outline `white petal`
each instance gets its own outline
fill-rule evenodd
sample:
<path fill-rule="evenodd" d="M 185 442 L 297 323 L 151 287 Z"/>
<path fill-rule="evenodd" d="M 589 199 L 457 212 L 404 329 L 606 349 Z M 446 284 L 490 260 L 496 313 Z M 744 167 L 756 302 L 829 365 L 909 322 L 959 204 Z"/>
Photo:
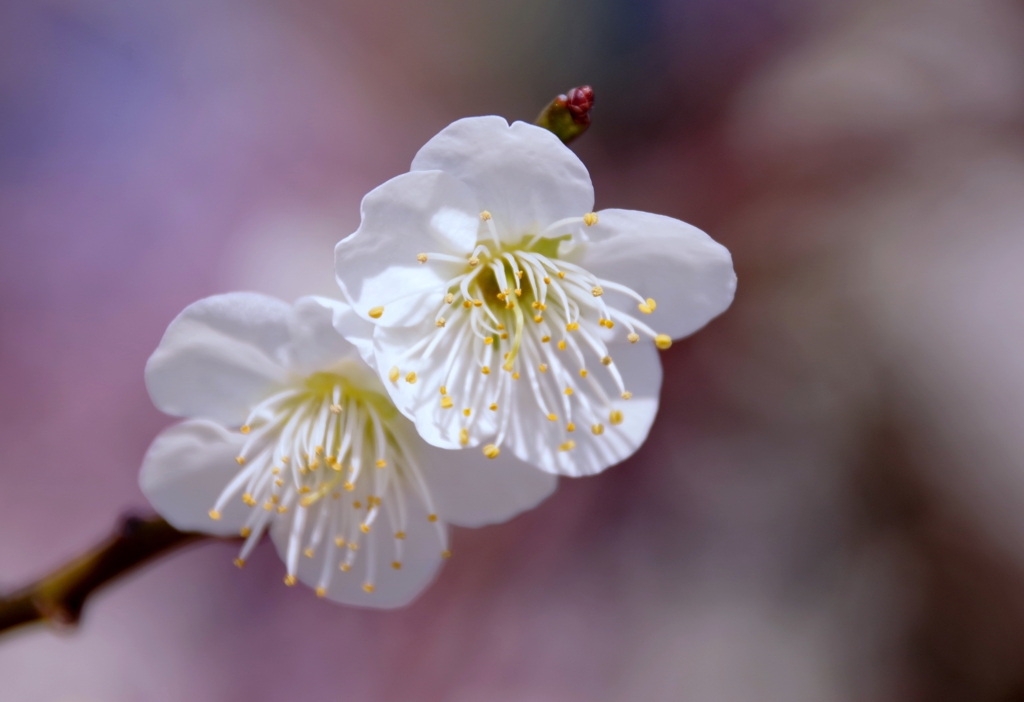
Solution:
<path fill-rule="evenodd" d="M 490 212 L 502 238 L 511 243 L 518 242 L 524 235 L 536 233 L 547 225 L 567 217 L 580 217 L 591 211 L 594 201 L 593 187 L 586 168 L 576 155 L 548 130 L 521 122 L 510 125 L 501 117 L 486 116 L 461 119 L 448 126 L 423 146 L 412 162 L 412 171 L 442 170 L 460 179 L 473 190 L 481 208 Z"/>
<path fill-rule="evenodd" d="M 336 331 L 357 349 L 360 356 L 372 369 L 376 370 L 373 346 L 373 336 L 375 325 L 360 317 L 349 304 L 338 301 L 330 300 L 333 313 L 332 323 Z M 323 298 L 318 298 L 319 301 L 323 302 Z"/>
<path fill-rule="evenodd" d="M 479 449 L 451 450 L 440 449 L 417 441 L 420 448 L 422 470 L 441 518 L 446 522 L 457 526 L 476 527 L 507 521 L 520 513 L 536 506 L 556 490 L 558 477 L 542 471 L 515 458 L 510 451 L 503 451 L 494 459 L 487 459 Z"/>
<path fill-rule="evenodd" d="M 391 609 L 406 605 L 418 596 L 433 580 L 443 560 L 436 525 L 428 521 L 426 512 L 420 502 L 407 493 L 408 525 L 402 544 L 401 569 L 395 570 L 391 565 L 396 559 L 395 540 L 386 525 L 388 520 L 382 519 L 368 535 L 363 535 L 357 557 L 350 571 L 344 573 L 333 563 L 326 598 L 344 604 L 370 608 Z M 318 586 L 323 573 L 324 559 L 345 554 L 335 547 L 330 533 L 312 558 L 300 556 L 297 576 L 300 581 L 314 589 Z M 277 517 L 271 529 L 271 535 L 280 556 L 286 563 L 293 519 L 297 508 L 287 512 L 287 518 Z M 368 578 L 368 570 L 371 557 L 375 560 L 374 591 L 367 593 L 363 587 Z M 314 519 L 308 518 L 302 543 L 307 542 Z"/>
<path fill-rule="evenodd" d="M 360 360 L 362 356 L 360 350 L 337 330 L 334 323 L 335 319 L 341 320 L 342 326 L 355 331 L 353 338 L 360 339 L 372 356 L 372 335 L 373 325 L 354 314 L 347 303 L 320 297 L 309 296 L 299 299 L 293 306 L 289 321 L 290 342 L 287 349 L 288 367 L 293 373 L 303 376 L 326 369 L 345 360 Z"/>
<path fill-rule="evenodd" d="M 578 264 L 601 278 L 631 287 L 643 297 L 656 299 L 657 307 L 652 315 L 643 317 L 644 322 L 673 338 L 681 338 L 693 333 L 729 307 L 735 294 L 736 279 L 729 251 L 702 231 L 682 221 L 665 216 L 637 211 L 611 209 L 598 212 L 599 222 L 585 230 L 591 241 L 586 247 Z M 623 308 L 636 315 L 636 302 L 623 297 Z M 609 303 L 616 299 L 616 293 L 608 292 Z"/>
<path fill-rule="evenodd" d="M 241 469 L 235 460 L 244 442 L 243 435 L 230 432 L 219 425 L 205 420 L 189 420 L 170 427 L 157 436 L 144 457 L 139 479 L 141 489 L 156 511 L 178 530 L 197 531 L 219 536 L 237 536 L 250 510 L 239 498 L 230 500 L 217 521 L 208 515 L 223 490 Z"/>
<path fill-rule="evenodd" d="M 286 378 L 283 354 L 289 338 L 288 321 L 290 306 L 277 299 L 255 293 L 230 293 L 206 298 L 190 305 L 170 324 L 158 347 L 147 362 L 145 374 L 147 388 L 155 405 L 165 413 L 185 417 L 209 419 L 231 426 L 244 422 L 250 407 Z"/>
<path fill-rule="evenodd" d="M 551 473 L 575 477 L 596 474 L 632 455 L 645 441 L 658 409 L 662 372 L 657 350 L 652 343 L 625 344 L 608 347 L 632 396 L 629 400 L 618 399 L 618 392 L 600 368 L 591 371 L 591 376 L 600 381 L 613 401 L 611 407 L 600 407 L 598 417 L 585 417 L 574 407 L 575 432 L 566 432 L 567 418 L 559 414 L 557 421 L 550 421 L 538 407 L 531 393 L 518 392 L 506 444 L 520 459 Z M 624 421 L 617 425 L 610 423 L 611 409 L 620 410 Z M 591 428 L 594 423 L 603 424 L 603 434 L 594 435 Z M 559 450 L 570 439 L 576 444 L 571 450 Z"/>
<path fill-rule="evenodd" d="M 449 374 L 444 360 L 448 358 L 461 328 L 455 324 L 448 325 L 441 333 L 431 321 L 417 327 L 392 328 L 378 327 L 374 335 L 376 361 L 382 382 L 399 411 L 414 421 L 417 431 L 424 440 L 437 447 L 449 449 L 463 448 L 459 441 L 460 429 L 468 424 L 460 406 L 442 408 L 440 388 L 448 382 L 454 393 L 456 384 L 486 381 L 496 387 L 500 363 L 494 362 L 491 375 L 485 378 L 465 347 L 458 356 L 464 365 L 460 372 Z M 496 414 L 475 406 L 471 418 L 474 430 L 470 446 L 474 446 L 481 433 L 488 434 L 496 431 Z M 420 341 L 439 333 L 444 337 L 427 358 L 422 351 L 411 353 Z M 393 381 L 388 377 L 391 368 L 398 368 L 398 378 Z M 416 375 L 415 383 L 408 382 L 407 377 L 413 371 Z M 496 390 L 487 396 L 496 398 Z"/>
<path fill-rule="evenodd" d="M 340 242 L 335 249 L 336 276 L 343 292 L 360 316 L 369 319 L 369 310 L 383 306 L 383 314 L 376 320 L 378 324 L 401 325 L 413 323 L 434 312 L 446 293 L 445 282 L 452 276 L 462 272 L 466 265 L 438 262 L 419 263 L 417 256 L 422 253 L 437 253 L 468 258 L 477 240 L 477 232 L 480 227 L 479 210 L 471 192 L 456 179 L 438 171 L 403 174 L 383 184 L 366 195 L 361 204 L 362 221 L 358 230 Z"/>

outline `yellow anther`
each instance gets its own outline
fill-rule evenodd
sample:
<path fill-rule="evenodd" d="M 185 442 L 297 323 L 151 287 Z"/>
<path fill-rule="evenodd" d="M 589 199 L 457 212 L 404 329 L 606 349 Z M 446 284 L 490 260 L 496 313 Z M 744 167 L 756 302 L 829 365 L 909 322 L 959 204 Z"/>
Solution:
<path fill-rule="evenodd" d="M 510 354 L 508 353 L 510 352 L 505 352 L 503 357 L 504 359 L 508 359 Z"/>
<path fill-rule="evenodd" d="M 442 317 L 437 319 L 436 324 L 437 327 L 442 328 L 445 326 L 446 322 L 445 318 Z"/>
<path fill-rule="evenodd" d="M 363 587 L 364 591 L 368 593 L 372 593 L 375 589 L 373 584 L 371 583 L 364 583 Z"/>
<path fill-rule="evenodd" d="M 401 562 L 397 561 L 393 561 L 395 562 L 392 562 L 392 566 L 395 570 L 399 570 L 402 566 Z"/>
<path fill-rule="evenodd" d="M 517 297 L 522 296 L 522 289 L 520 288 L 516 288 L 514 291 Z"/>
<path fill-rule="evenodd" d="M 242 425 L 244 426 L 240 427 L 240 431 L 242 434 L 246 434 L 250 433 L 251 429 L 252 428 L 248 425 Z"/>
<path fill-rule="evenodd" d="M 638 309 L 645 314 L 650 314 L 654 311 L 650 306 L 645 303 L 638 304 Z"/>
<path fill-rule="evenodd" d="M 441 557 L 444 559 L 448 559 L 452 556 L 452 552 L 450 550 L 446 549 L 441 552 Z"/>
<path fill-rule="evenodd" d="M 321 586 L 318 586 L 315 591 L 317 597 L 319 598 L 323 598 L 326 596 L 326 592 L 327 592 L 325 588 Z"/>
<path fill-rule="evenodd" d="M 520 270 L 516 270 L 515 273 L 517 280 L 522 278 L 524 272 Z"/>
<path fill-rule="evenodd" d="M 614 321 L 610 319 L 606 319 L 608 320 L 605 320 L 605 327 L 608 329 L 612 329 L 614 326 Z"/>
<path fill-rule="evenodd" d="M 566 330 L 571 332 L 579 329 L 579 323 L 577 322 L 571 322 L 566 325 Z"/>
<path fill-rule="evenodd" d="M 288 464 L 290 460 L 288 456 L 284 456 L 281 458 L 281 462 L 286 465 Z"/>
<path fill-rule="evenodd" d="M 348 547 L 350 551 L 357 551 L 359 547 L 357 543 L 353 542 L 349 542 Z"/>
<path fill-rule="evenodd" d="M 353 502 L 353 506 L 355 509 L 359 509 L 362 507 L 362 503 L 357 500 Z"/>
<path fill-rule="evenodd" d="M 632 395 L 632 393 L 628 391 L 621 392 L 621 396 L 623 400 L 627 400 L 631 399 Z"/>
<path fill-rule="evenodd" d="M 496 458 L 500 453 L 499 447 L 493 444 L 487 444 L 483 449 L 483 453 L 487 458 L 492 459 Z"/>
<path fill-rule="evenodd" d="M 540 315 L 535 315 L 533 319 L 536 323 L 540 323 L 543 321 L 543 317 Z"/>
<path fill-rule="evenodd" d="M 210 510 L 208 514 L 211 519 L 216 521 L 221 519 L 221 513 L 216 510 Z"/>
<path fill-rule="evenodd" d="M 485 210 L 480 213 L 480 218 L 482 221 L 486 221 L 491 220 L 492 216 L 490 212 L 486 210 Z"/>
<path fill-rule="evenodd" d="M 249 506 L 253 506 L 255 503 L 255 501 L 251 494 L 247 493 L 244 493 L 241 498 L 244 503 Z"/>
<path fill-rule="evenodd" d="M 387 466 L 387 461 L 384 459 L 378 459 L 376 462 L 376 467 L 379 468 L 383 468 Z"/>
<path fill-rule="evenodd" d="M 487 375 L 491 372 L 488 366 L 483 366 L 481 369 L 482 374 Z"/>
<path fill-rule="evenodd" d="M 491 404 L 489 407 L 490 410 L 495 411 L 499 408 L 498 407 L 497 403 L 491 403 Z"/>
<path fill-rule="evenodd" d="M 314 449 L 314 453 L 318 456 L 322 456 L 324 452 L 324 450 L 323 446 L 316 446 Z"/>
<path fill-rule="evenodd" d="M 243 538 L 247 538 L 251 533 L 251 529 L 248 527 L 242 527 L 240 530 L 240 536 Z"/>
<path fill-rule="evenodd" d="M 557 417 L 555 414 L 551 413 L 547 415 L 547 419 L 550 421 L 557 421 Z"/>
<path fill-rule="evenodd" d="M 592 425 L 591 430 L 594 435 L 600 435 L 604 433 L 604 428 L 602 424 L 599 423 Z"/>
<path fill-rule="evenodd" d="M 575 448 L 575 443 L 573 440 L 569 440 L 559 445 L 559 451 L 568 451 Z"/>
<path fill-rule="evenodd" d="M 501 300 L 505 300 L 506 298 L 506 293 L 502 292 L 498 292 L 496 295 L 497 299 Z"/>
<path fill-rule="evenodd" d="M 640 339 L 639 335 L 634 332 L 635 333 L 630 333 L 627 337 L 627 338 L 630 342 L 631 343 L 635 343 Z"/>
<path fill-rule="evenodd" d="M 566 428 L 568 432 L 574 432 L 576 427 L 574 423 L 570 422 L 569 421 Z"/>
<path fill-rule="evenodd" d="M 372 308 L 368 311 L 368 314 L 371 318 L 376 319 L 380 318 L 384 311 L 384 306 L 380 306 Z"/>
<path fill-rule="evenodd" d="M 482 300 L 478 299 L 474 299 L 472 304 L 476 307 L 481 307 L 483 303 L 482 304 Z"/>
<path fill-rule="evenodd" d="M 547 307 L 545 303 L 541 302 L 539 308 L 542 311 L 546 310 Z"/>
<path fill-rule="evenodd" d="M 469 417 L 471 414 L 471 408 L 465 408 L 463 411 L 464 416 Z"/>
<path fill-rule="evenodd" d="M 446 304 L 450 304 L 454 301 L 454 297 L 455 297 L 453 293 L 447 293 L 445 297 L 445 300 Z"/>
<path fill-rule="evenodd" d="M 510 361 L 502 366 L 502 369 L 510 373 L 513 369 L 513 362 Z"/>
<path fill-rule="evenodd" d="M 272 495 L 271 497 L 271 501 L 273 504 L 277 504 L 280 500 L 280 498 L 276 495 Z"/>
<path fill-rule="evenodd" d="M 238 464 L 240 465 L 244 465 L 246 459 L 242 456 L 237 456 L 235 459 Z"/>
<path fill-rule="evenodd" d="M 289 574 L 284 577 L 284 584 L 290 587 L 295 585 L 297 581 L 296 576 Z"/>
<path fill-rule="evenodd" d="M 442 385 L 441 387 L 440 385 L 440 394 L 442 395 L 446 395 L 447 393 L 447 391 L 446 386 Z"/>
<path fill-rule="evenodd" d="M 603 288 L 600 286 L 594 286 L 592 289 L 592 294 L 594 297 L 598 297 L 602 295 L 603 293 Z"/>
<path fill-rule="evenodd" d="M 334 540 L 336 546 L 340 548 L 345 546 L 346 541 L 343 537 L 339 536 L 337 536 Z"/>
<path fill-rule="evenodd" d="M 269 502 L 265 502 L 263 506 L 266 511 L 270 511 L 274 508 L 272 503 L 268 501 Z"/>
<path fill-rule="evenodd" d="M 340 564 L 339 569 L 343 572 L 347 572 L 349 571 L 351 567 L 349 563 L 345 562 L 344 562 Z"/>
<path fill-rule="evenodd" d="M 560 340 L 557 345 L 558 349 L 561 350 L 565 350 L 566 346 L 566 344 L 565 340 Z"/>
<path fill-rule="evenodd" d="M 500 338 L 503 339 L 508 339 L 508 334 L 507 332 L 503 332 L 500 334 Z"/>
<path fill-rule="evenodd" d="M 432 514 L 428 515 L 428 521 L 432 522 L 436 522 L 438 520 L 438 516 L 435 514 Z"/>
<path fill-rule="evenodd" d="M 485 345 L 489 345 L 493 343 L 493 337 L 487 336 L 484 340 Z"/>
<path fill-rule="evenodd" d="M 622 423 L 623 419 L 623 413 L 619 410 L 612 410 L 609 415 L 609 420 L 612 425 L 617 425 Z"/>
<path fill-rule="evenodd" d="M 453 405 L 453 401 L 451 397 L 446 395 L 442 397 L 440 402 L 440 406 L 445 409 L 451 408 Z"/>
<path fill-rule="evenodd" d="M 547 372 L 548 366 L 545 364 L 541 363 L 540 365 L 539 363 L 539 368 L 540 372 L 545 373 Z"/>
<path fill-rule="evenodd" d="M 657 308 L 657 304 L 653 298 L 647 298 L 646 301 L 647 306 L 653 311 Z"/>
<path fill-rule="evenodd" d="M 464 446 L 468 445 L 469 441 L 469 436 L 468 429 L 462 428 L 460 431 L 460 444 Z"/>
<path fill-rule="evenodd" d="M 512 377 L 513 380 L 517 380 L 520 378 L 520 374 L 517 372 L 513 372 Z"/>
<path fill-rule="evenodd" d="M 499 323 L 498 323 L 496 328 L 500 331 L 501 331 L 505 330 L 505 326 L 503 324 Z"/>
<path fill-rule="evenodd" d="M 557 274 L 560 279 L 564 279 L 566 274 L 564 272 L 560 271 L 558 271 Z"/>
<path fill-rule="evenodd" d="M 585 369 L 580 369 L 579 373 L 581 377 L 582 378 L 586 378 L 589 372 Z"/>
<path fill-rule="evenodd" d="M 369 525 L 365 523 L 361 523 L 360 526 L 360 530 L 364 533 L 369 533 L 370 529 Z"/>
<path fill-rule="evenodd" d="M 468 263 L 470 267 L 474 267 L 478 265 L 479 263 L 479 259 L 475 256 L 473 256 L 469 258 Z"/>
<path fill-rule="evenodd" d="M 584 215 L 583 218 L 584 223 L 588 226 L 592 226 L 598 222 L 598 217 L 597 213 L 593 212 L 589 212 Z"/>
<path fill-rule="evenodd" d="M 536 300 L 530 304 L 533 309 L 539 309 L 540 304 L 538 300 L 537 302 Z"/>
<path fill-rule="evenodd" d="M 550 341 L 550 336 L 546 335 L 545 335 L 541 338 L 541 342 L 544 343 L 546 343 Z"/>
<path fill-rule="evenodd" d="M 543 279 L 546 285 L 551 283 L 551 279 L 549 277 L 545 276 Z"/>
<path fill-rule="evenodd" d="M 428 258 L 427 254 L 423 253 L 419 253 L 416 257 L 418 261 L 422 264 L 427 262 Z"/>
<path fill-rule="evenodd" d="M 662 350 L 665 350 L 671 347 L 672 343 L 672 338 L 665 334 L 658 334 L 655 338 L 655 343 L 657 347 Z"/>
<path fill-rule="evenodd" d="M 332 404 L 329 408 L 330 412 L 334 414 L 340 414 L 342 410 L 342 409 L 341 405 L 337 404 Z"/>
<path fill-rule="evenodd" d="M 285 505 L 281 505 L 277 507 L 277 511 L 279 514 L 283 514 L 287 512 L 289 508 Z"/>
<path fill-rule="evenodd" d="M 308 549 L 305 549 L 304 554 L 307 558 L 312 558 L 315 554 L 314 549 L 310 548 L 306 548 Z"/>
<path fill-rule="evenodd" d="M 238 568 L 243 568 L 245 565 L 245 560 L 239 557 L 240 558 L 235 558 L 233 562 Z"/>
<path fill-rule="evenodd" d="M 406 382 L 410 384 L 414 384 L 417 379 L 417 374 L 414 372 L 409 372 L 405 377 Z"/>
<path fill-rule="evenodd" d="M 567 387 L 563 392 L 564 392 L 564 394 L 568 396 L 573 394 L 573 390 L 571 387 Z"/>
<path fill-rule="evenodd" d="M 464 300 L 463 303 L 463 307 L 467 309 L 471 307 L 472 306 L 472 302 L 468 300 Z"/>
<path fill-rule="evenodd" d="M 343 486 L 346 491 L 353 491 L 355 486 L 352 482 L 346 481 Z"/>

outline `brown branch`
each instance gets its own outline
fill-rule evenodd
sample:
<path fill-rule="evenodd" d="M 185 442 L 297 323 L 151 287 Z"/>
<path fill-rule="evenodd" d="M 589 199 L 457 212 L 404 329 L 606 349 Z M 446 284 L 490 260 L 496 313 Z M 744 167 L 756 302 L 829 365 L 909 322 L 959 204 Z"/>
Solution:
<path fill-rule="evenodd" d="M 209 537 L 202 534 L 181 532 L 156 515 L 143 517 L 129 515 L 123 517 L 115 533 L 82 555 L 55 570 L 34 583 L 0 599 L 0 633 L 27 624 L 47 622 L 60 627 L 74 626 L 79 621 L 85 602 L 94 592 L 151 559 L 186 545 Z"/>

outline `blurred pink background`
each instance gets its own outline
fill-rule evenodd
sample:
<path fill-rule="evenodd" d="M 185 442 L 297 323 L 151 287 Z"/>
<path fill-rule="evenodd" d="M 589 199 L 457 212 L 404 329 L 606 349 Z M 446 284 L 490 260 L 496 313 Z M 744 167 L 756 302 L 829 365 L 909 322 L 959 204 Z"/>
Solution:
<path fill-rule="evenodd" d="M 357 226 L 361 195 L 403 170 L 424 141 L 456 117 L 492 113 L 529 121 L 554 94 L 584 82 L 597 89 L 594 125 L 574 147 L 593 173 L 599 206 L 652 210 L 691 221 L 732 249 L 740 282 L 736 302 L 727 314 L 666 354 L 662 410 L 649 442 L 633 459 L 595 478 L 568 481 L 540 508 L 501 526 L 454 532 L 454 557 L 424 596 L 407 609 L 386 613 L 338 607 L 281 584 L 283 566 L 266 543 L 243 572 L 233 567 L 234 545 L 206 544 L 164 560 L 97 596 L 74 634 L 31 629 L 0 637 L 0 698 L 17 702 L 218 702 L 235 700 L 776 701 L 1024 700 L 1024 4 L 1007 0 L 604 0 L 600 2 L 176 2 L 7 0 L 0 10 L 0 588 L 14 589 L 106 535 L 120 512 L 145 505 L 135 481 L 150 438 L 171 421 L 153 409 L 143 386 L 143 364 L 176 312 L 198 297 L 242 287 L 284 296 L 334 292 L 330 247 Z"/>

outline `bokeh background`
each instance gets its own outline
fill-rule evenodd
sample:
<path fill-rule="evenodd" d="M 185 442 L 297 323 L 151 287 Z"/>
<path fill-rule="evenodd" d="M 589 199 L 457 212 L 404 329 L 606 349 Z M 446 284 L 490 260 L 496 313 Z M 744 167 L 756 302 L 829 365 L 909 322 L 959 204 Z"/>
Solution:
<path fill-rule="evenodd" d="M 419 145 L 456 117 L 492 113 L 529 121 L 552 96 L 582 82 L 596 86 L 594 125 L 574 147 L 593 173 L 599 206 L 652 210 L 694 222 L 732 249 L 740 282 L 734 307 L 703 331 L 666 352 L 662 411 L 646 446 L 631 460 L 593 479 L 567 480 L 543 506 L 504 525 L 454 533 L 454 556 L 432 587 L 408 609 L 382 613 L 335 606 L 281 583 L 282 565 L 266 543 L 243 572 L 233 567 L 234 546 L 209 543 L 164 560 L 97 596 L 77 633 L 24 630 L 0 638 L 0 698 L 17 702 L 222 702 L 264 700 L 612 701 L 1024 701 L 1024 3 L 1007 0 L 652 0 L 253 1 L 5 0 L 0 14 L 0 588 L 15 588 L 106 535 L 119 512 L 144 506 L 135 475 L 149 440 L 170 421 L 152 408 L 143 386 L 142 366 L 174 314 L 200 296 L 240 288 L 279 294 L 332 293 L 331 246 L 357 226 L 361 195 L 406 168 Z"/>

